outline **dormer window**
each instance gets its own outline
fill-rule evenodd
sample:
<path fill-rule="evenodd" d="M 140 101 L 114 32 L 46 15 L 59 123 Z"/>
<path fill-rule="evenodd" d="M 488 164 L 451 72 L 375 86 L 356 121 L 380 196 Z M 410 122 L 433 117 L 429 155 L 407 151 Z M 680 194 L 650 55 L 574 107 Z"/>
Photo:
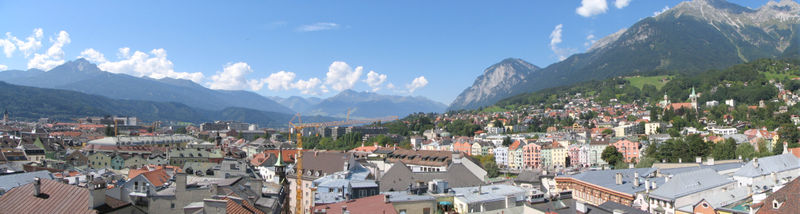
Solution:
<path fill-rule="evenodd" d="M 777 200 L 773 200 L 772 204 L 772 208 L 775 209 L 779 209 L 782 204 L 783 203 L 778 202 Z"/>

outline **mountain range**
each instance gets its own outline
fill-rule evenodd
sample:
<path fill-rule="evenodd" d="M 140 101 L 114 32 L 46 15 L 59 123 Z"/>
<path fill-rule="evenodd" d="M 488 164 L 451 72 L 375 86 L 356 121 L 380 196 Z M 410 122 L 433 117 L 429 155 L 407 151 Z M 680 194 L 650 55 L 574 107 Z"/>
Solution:
<path fill-rule="evenodd" d="M 4 81 L 12 84 L 44 88 L 71 90 L 88 94 L 105 96 L 113 99 L 138 100 L 161 102 L 175 102 L 184 104 L 195 108 L 216 111 L 231 107 L 248 108 L 263 111 L 290 114 L 295 112 L 272 100 L 252 92 L 242 91 L 212 90 L 188 80 L 174 79 L 170 78 L 154 79 L 145 77 L 141 78 L 123 74 L 116 74 L 100 70 L 97 66 L 84 59 L 80 58 L 56 67 L 48 71 L 32 69 L 26 71 L 20 70 L 11 70 L 0 72 L 0 81 Z"/>
<path fill-rule="evenodd" d="M 305 115 L 313 115 L 339 117 L 346 117 L 349 110 L 349 116 L 355 118 L 371 118 L 389 116 L 396 116 L 403 117 L 413 113 L 422 112 L 443 112 L 447 107 L 446 105 L 420 96 L 406 96 L 384 95 L 371 92 L 359 92 L 352 90 L 345 90 L 336 95 L 325 99 L 311 97 L 311 98 L 294 97 L 284 98 L 274 98 L 277 102 L 303 113 Z"/>
<path fill-rule="evenodd" d="M 757 9 L 751 9 L 721 0 L 695 0 L 682 3 L 656 16 L 644 18 L 631 26 L 598 40 L 584 53 L 575 54 L 561 61 L 539 69 L 522 60 L 508 59 L 486 69 L 473 85 L 462 92 L 450 105 L 449 110 L 472 109 L 490 105 L 499 100 L 519 94 L 591 80 L 602 79 L 618 76 L 672 72 L 691 73 L 723 68 L 733 65 L 764 58 L 797 57 L 800 26 L 800 4 L 790 0 L 772 1 Z"/>
<path fill-rule="evenodd" d="M 70 90 L 87 94 L 104 96 L 112 99 L 138 101 L 150 101 L 158 103 L 179 103 L 199 111 L 227 113 L 232 116 L 247 110 L 252 115 L 257 111 L 265 117 L 272 117 L 276 114 L 288 115 L 300 112 L 308 116 L 345 116 L 347 109 L 351 109 L 351 114 L 354 118 L 381 117 L 393 115 L 402 116 L 416 112 L 441 112 L 445 110 L 446 105 L 421 97 L 410 97 L 383 95 L 367 92 L 358 92 L 346 90 L 335 96 L 324 99 L 311 97 L 307 98 L 295 96 L 286 98 L 276 97 L 265 97 L 249 91 L 213 90 L 188 80 L 168 78 L 156 79 L 145 77 L 136 77 L 125 74 L 117 74 L 104 71 L 85 59 L 79 58 L 56 67 L 48 71 L 36 69 L 25 70 L 11 70 L 0 72 L 0 80 L 11 84 L 42 88 Z M 239 110 L 231 112 L 231 108 Z M 238 114 L 243 122 L 242 114 Z"/>
<path fill-rule="evenodd" d="M 237 107 L 230 107 L 219 110 L 210 110 L 194 108 L 181 103 L 115 99 L 68 90 L 39 88 L 26 86 L 13 85 L 0 81 L 0 106 L 9 111 L 14 119 L 22 119 L 33 120 L 41 118 L 49 118 L 56 121 L 71 121 L 75 118 L 90 116 L 119 115 L 133 115 L 144 121 L 174 121 L 198 123 L 219 120 L 232 120 L 258 124 L 263 127 L 285 127 L 293 115 L 289 114 L 262 111 Z M 339 120 L 335 118 L 312 116 L 304 116 L 303 120 L 310 122 Z"/>

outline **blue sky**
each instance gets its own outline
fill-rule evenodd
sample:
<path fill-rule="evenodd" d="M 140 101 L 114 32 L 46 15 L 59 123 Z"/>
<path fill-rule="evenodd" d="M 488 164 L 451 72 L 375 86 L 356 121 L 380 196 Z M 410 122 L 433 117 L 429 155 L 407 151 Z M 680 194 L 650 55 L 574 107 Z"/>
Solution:
<path fill-rule="evenodd" d="M 677 5 L 680 1 L 623 0 L 543 1 L 238 1 L 131 1 L 126 3 L 103 1 L 0 1 L 0 69 L 51 68 L 63 61 L 83 56 L 98 64 L 105 70 L 139 76 L 185 78 L 214 89 L 252 90 L 266 96 L 306 96 L 329 97 L 345 89 L 389 94 L 423 96 L 448 104 L 487 67 L 507 57 L 521 58 L 543 68 L 570 54 L 585 51 L 591 42 L 622 29 L 665 8 Z M 737 4 L 757 8 L 767 1 L 733 0 Z M 553 32 L 560 28 L 560 36 Z"/>

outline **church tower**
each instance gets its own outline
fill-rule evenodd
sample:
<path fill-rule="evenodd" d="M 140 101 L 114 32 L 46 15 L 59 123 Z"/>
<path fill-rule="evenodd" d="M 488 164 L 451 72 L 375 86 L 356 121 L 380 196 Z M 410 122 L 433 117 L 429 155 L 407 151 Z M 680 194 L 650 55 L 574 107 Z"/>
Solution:
<path fill-rule="evenodd" d="M 697 109 L 698 109 L 697 99 L 697 95 L 695 91 L 695 89 L 693 86 L 692 91 L 689 97 L 691 102 L 692 108 L 696 110 Z"/>
<path fill-rule="evenodd" d="M 9 119 L 9 114 L 7 110 L 8 109 L 6 109 L 3 114 L 3 118 L 2 122 L 5 124 L 8 123 Z"/>

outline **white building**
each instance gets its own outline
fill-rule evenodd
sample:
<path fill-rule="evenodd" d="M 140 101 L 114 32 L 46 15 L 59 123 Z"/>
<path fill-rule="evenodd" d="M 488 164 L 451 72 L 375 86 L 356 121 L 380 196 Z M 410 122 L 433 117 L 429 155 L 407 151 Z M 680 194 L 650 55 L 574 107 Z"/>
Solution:
<path fill-rule="evenodd" d="M 501 166 L 508 166 L 508 148 L 506 147 L 496 147 L 498 148 L 494 148 L 494 155 L 496 163 L 497 164 Z"/>

